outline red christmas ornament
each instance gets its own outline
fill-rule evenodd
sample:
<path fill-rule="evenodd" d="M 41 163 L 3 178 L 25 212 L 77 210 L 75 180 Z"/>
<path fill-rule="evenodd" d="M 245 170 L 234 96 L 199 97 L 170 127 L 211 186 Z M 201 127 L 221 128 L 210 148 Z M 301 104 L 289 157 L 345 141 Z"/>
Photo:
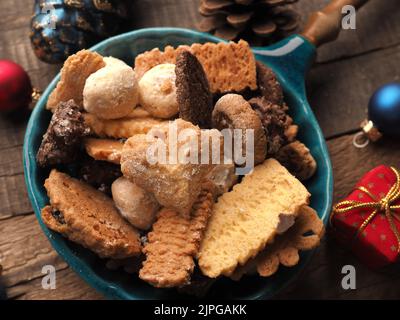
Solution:
<path fill-rule="evenodd" d="M 9 60 L 0 60 L 0 112 L 8 112 L 28 107 L 32 99 L 32 87 L 30 79 L 25 70 L 19 65 Z"/>

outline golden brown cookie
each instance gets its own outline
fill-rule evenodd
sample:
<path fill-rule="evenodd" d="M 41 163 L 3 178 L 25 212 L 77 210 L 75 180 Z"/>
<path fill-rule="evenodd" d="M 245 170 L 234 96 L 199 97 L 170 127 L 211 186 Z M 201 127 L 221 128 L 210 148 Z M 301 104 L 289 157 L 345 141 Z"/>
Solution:
<path fill-rule="evenodd" d="M 176 56 L 181 52 L 190 49 L 190 47 L 186 45 L 180 45 L 176 49 L 171 46 L 166 46 L 162 52 L 159 48 L 154 48 L 141 54 L 137 55 L 135 59 L 134 68 L 137 78 L 141 79 L 146 72 L 151 69 L 157 65 L 167 63 L 175 64 L 176 60 Z"/>
<path fill-rule="evenodd" d="M 291 228 L 281 235 L 277 236 L 273 243 L 269 245 L 253 259 L 248 262 L 243 266 L 237 268 L 231 278 L 238 280 L 245 274 L 257 271 L 260 276 L 267 277 L 271 276 L 277 272 L 280 264 L 288 267 L 292 267 L 298 264 L 299 260 L 299 251 L 304 251 L 316 248 L 320 243 L 325 231 L 323 223 L 316 212 L 311 208 L 307 206 L 303 206 L 300 211 L 295 223 Z"/>
<path fill-rule="evenodd" d="M 291 122 L 285 130 L 284 134 L 286 138 L 289 143 L 295 141 L 296 137 L 297 137 L 298 131 L 299 130 L 298 125 L 292 123 Z"/>
<path fill-rule="evenodd" d="M 92 114 L 85 113 L 83 114 L 85 121 L 86 125 L 89 127 L 92 133 L 100 137 L 108 137 L 117 139 L 124 138 L 128 138 L 136 134 L 144 134 L 148 132 L 154 126 L 167 122 L 159 119 L 145 117 L 141 118 L 125 118 L 110 120 L 101 119 Z"/>
<path fill-rule="evenodd" d="M 196 125 L 202 128 L 209 128 L 211 125 L 211 116 L 213 108 L 212 94 L 211 94 L 207 78 L 202 66 L 194 55 L 187 51 L 184 51 L 177 55 L 175 68 L 176 78 L 176 96 L 179 107 L 179 117 Z"/>
<path fill-rule="evenodd" d="M 188 284 L 195 265 L 194 259 L 198 251 L 203 234 L 212 211 L 213 199 L 212 191 L 214 187 L 210 184 L 204 184 L 202 191 L 194 205 L 190 216 L 183 216 L 171 209 L 162 209 L 158 215 L 157 221 L 153 225 L 153 229 L 148 235 L 148 241 L 143 250 L 146 256 L 143 266 L 139 273 L 139 277 L 145 281 L 156 287 L 178 287 Z"/>
<path fill-rule="evenodd" d="M 254 143 L 248 147 L 254 152 L 254 162 L 256 165 L 262 163 L 265 159 L 266 156 L 267 142 L 266 136 L 260 119 L 256 112 L 252 109 L 250 105 L 241 95 L 235 94 L 226 94 L 217 101 L 212 114 L 212 124 L 214 128 L 221 130 L 226 128 L 233 129 L 242 129 L 242 151 L 245 155 L 247 144 L 246 130 L 254 130 Z"/>
<path fill-rule="evenodd" d="M 309 250 L 313 249 L 319 245 L 320 241 L 324 234 L 324 226 L 317 213 L 311 208 L 305 205 L 300 211 L 299 215 L 296 220 L 295 225 L 285 233 L 279 237 L 273 245 L 259 256 L 257 260 L 257 269 L 259 274 L 265 277 L 273 274 L 278 270 L 279 263 L 287 267 L 291 267 L 297 264 L 299 260 L 299 251 Z"/>
<path fill-rule="evenodd" d="M 151 114 L 145 109 L 142 106 L 138 106 L 128 115 L 124 118 L 151 118 Z"/>
<path fill-rule="evenodd" d="M 84 146 L 86 151 L 93 159 L 98 160 L 110 162 L 117 164 L 119 164 L 122 151 L 123 143 L 117 140 L 108 139 L 86 138 L 84 142 Z"/>
<path fill-rule="evenodd" d="M 50 173 L 49 177 L 45 182 L 45 187 L 50 200 L 50 204 L 42 209 L 42 218 L 45 224 L 52 230 L 60 233 L 72 241 L 78 243 L 94 252 L 103 258 L 109 258 L 120 259 L 139 255 L 141 252 L 141 246 L 138 231 L 120 216 L 112 200 L 103 193 L 84 183 L 54 169 Z"/>
<path fill-rule="evenodd" d="M 86 50 L 82 50 L 70 56 L 64 63 L 61 73 L 61 77 L 56 87 L 50 95 L 47 102 L 46 108 L 54 111 L 54 110 L 60 102 L 65 102 L 71 99 L 73 99 L 78 106 L 83 107 L 83 91 L 86 80 L 91 74 L 104 67 L 105 63 L 102 56 L 97 53 Z"/>
<path fill-rule="evenodd" d="M 262 164 L 255 167 L 252 173 L 245 176 L 241 182 L 235 185 L 231 191 L 220 196 L 214 207 L 198 256 L 199 267 L 206 276 L 213 278 L 223 275 L 230 276 L 238 265 L 242 265 L 255 256 L 264 249 L 265 245 L 273 240 L 276 235 L 285 231 L 292 225 L 300 207 L 308 203 L 309 194 L 305 187 L 282 166 L 275 159 L 268 159 Z"/>
<path fill-rule="evenodd" d="M 257 80 L 255 58 L 248 43 L 242 39 L 239 42 L 194 44 L 191 46 L 180 46 L 175 49 L 169 45 L 162 52 L 157 48 L 139 55 L 135 58 L 135 69 L 138 79 L 142 77 L 144 73 L 152 68 L 156 65 L 164 63 L 175 63 L 177 55 L 182 52 L 189 50 L 200 61 L 207 76 L 210 87 L 211 93 L 239 92 L 248 88 L 252 90 L 257 89 Z"/>
<path fill-rule="evenodd" d="M 310 151 L 304 144 L 297 140 L 281 148 L 276 155 L 276 159 L 290 171 L 294 175 L 300 180 L 306 180 L 313 176 L 317 168 L 317 164 Z"/>
<path fill-rule="evenodd" d="M 173 209 L 187 216 L 201 189 L 201 184 L 205 177 L 214 166 L 210 161 L 206 164 L 179 161 L 177 151 L 181 150 L 185 150 L 185 146 L 193 139 L 200 144 L 201 132 L 199 128 L 188 122 L 181 119 L 176 120 L 153 128 L 152 132 L 160 134 L 164 136 L 166 140 L 154 136 L 144 135 L 135 135 L 126 141 L 124 145 L 121 160 L 121 169 L 125 177 L 149 192 L 153 193 L 158 202 L 165 207 Z M 187 133 L 189 129 L 193 135 L 187 136 L 182 140 L 177 143 L 170 144 L 169 133 L 170 129 L 177 132 L 178 136 L 184 129 Z M 165 157 L 165 159 L 159 159 L 157 151 L 148 162 L 149 152 L 154 146 L 158 146 L 161 142 L 163 147 L 157 147 Z M 196 153 L 199 160 L 204 150 L 200 146 Z M 219 135 L 218 130 L 206 130 L 209 132 L 215 132 Z M 176 125 L 176 129 L 172 128 Z"/>

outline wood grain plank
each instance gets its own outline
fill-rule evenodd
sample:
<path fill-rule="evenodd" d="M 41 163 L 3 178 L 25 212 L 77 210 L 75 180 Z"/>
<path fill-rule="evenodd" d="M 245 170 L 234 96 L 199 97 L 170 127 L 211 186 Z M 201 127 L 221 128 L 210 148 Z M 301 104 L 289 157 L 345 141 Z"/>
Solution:
<path fill-rule="evenodd" d="M 25 185 L 23 173 L 19 173 L 15 175 L 7 176 L 0 177 L 0 221 L 4 219 L 9 218 L 13 216 L 24 215 L 32 211 L 32 207 L 29 201 Z"/>
<path fill-rule="evenodd" d="M 297 299 L 300 297 L 303 299 L 340 299 L 344 297 L 347 299 L 366 299 L 370 298 L 377 299 L 387 299 L 387 294 L 386 289 L 390 286 L 392 281 L 396 280 L 399 276 L 397 271 L 392 268 L 385 271 L 372 271 L 362 264 L 349 252 L 339 247 L 329 234 L 328 234 L 322 244 L 316 251 L 310 262 L 293 283 L 283 292 L 276 297 L 276 299 Z M 341 281 L 344 276 L 341 272 L 344 265 L 351 265 L 355 267 L 356 273 L 356 290 L 346 290 L 342 288 Z M 371 296 L 370 288 L 376 287 L 381 286 L 380 290 L 376 290 L 373 296 Z M 400 291 L 397 287 L 397 299 L 400 293 Z"/>
<path fill-rule="evenodd" d="M 41 270 L 43 266 L 49 264 L 53 265 L 56 269 L 64 269 L 68 266 L 58 255 L 53 249 L 40 228 L 34 214 L 21 217 L 15 217 L 11 219 L 5 220 L 0 223 L 0 263 L 3 267 L 3 282 L 6 287 L 11 287 L 42 276 Z"/>
<path fill-rule="evenodd" d="M 196 24 L 200 18 L 198 11 L 199 0 L 186 0 L 182 1 L 170 0 L 143 0 L 135 2 L 131 20 L 132 29 L 138 28 L 155 27 L 165 27 L 169 26 L 187 28 L 196 29 Z"/>
<path fill-rule="evenodd" d="M 25 131 L 26 122 L 20 123 L 12 123 L 8 117 L 4 116 L 0 118 L 0 153 L 4 149 L 8 149 L 20 146 L 24 143 L 23 142 Z"/>
<path fill-rule="evenodd" d="M 308 76 L 307 81 L 308 94 L 309 102 L 314 111 L 325 136 L 328 137 L 346 132 L 353 129 L 358 128 L 361 121 L 367 117 L 367 108 L 370 97 L 377 88 L 385 83 L 400 80 L 400 71 L 398 67 L 398 62 L 400 58 L 400 45 L 394 47 L 349 59 L 336 61 L 331 63 L 323 64 L 317 64 L 311 71 Z"/>
<path fill-rule="evenodd" d="M 43 289 L 41 284 L 42 278 L 38 278 L 11 288 L 7 292 L 9 299 L 28 300 L 64 300 L 68 299 L 75 300 L 101 300 L 105 298 L 89 286 L 81 279 L 71 269 L 67 268 L 56 272 L 56 289 L 49 289 L 47 290 Z"/>
<path fill-rule="evenodd" d="M 0 159 L 0 178 L 6 176 L 11 176 L 23 173 L 22 162 L 22 143 L 17 145 L 9 148 L 2 148 L 1 151 L 3 155 Z"/>

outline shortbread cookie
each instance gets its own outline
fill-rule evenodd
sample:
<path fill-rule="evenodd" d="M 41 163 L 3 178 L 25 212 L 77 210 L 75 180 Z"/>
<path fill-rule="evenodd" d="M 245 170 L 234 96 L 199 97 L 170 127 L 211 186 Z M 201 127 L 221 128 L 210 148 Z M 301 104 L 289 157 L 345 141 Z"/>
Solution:
<path fill-rule="evenodd" d="M 157 200 L 162 206 L 173 209 L 184 215 L 188 214 L 201 189 L 201 184 L 207 174 L 211 171 L 214 166 L 209 158 L 204 165 L 200 163 L 201 156 L 207 150 L 203 150 L 201 142 L 201 132 L 199 128 L 188 122 L 181 119 L 178 119 L 173 122 L 154 127 L 148 135 L 135 135 L 126 141 L 124 145 L 121 160 L 121 169 L 125 177 L 126 177 L 149 192 L 153 193 Z M 191 141 L 198 141 L 197 146 L 201 146 L 195 150 L 198 161 L 194 163 L 188 159 L 180 159 L 179 153 L 181 156 L 190 154 L 190 149 L 187 148 Z M 171 130 L 179 135 L 184 129 L 187 134 L 190 129 L 190 135 L 186 135 L 184 139 L 170 143 L 169 131 Z M 220 136 L 220 133 L 216 130 L 208 130 L 208 132 L 214 133 Z M 211 157 L 213 155 L 205 153 L 206 157 Z"/>
<path fill-rule="evenodd" d="M 295 223 L 285 234 L 277 236 L 279 237 L 274 244 L 257 258 L 257 270 L 260 276 L 266 277 L 275 273 L 279 267 L 279 263 L 287 267 L 295 266 L 299 261 L 299 251 L 311 250 L 318 246 L 324 234 L 324 226 L 322 221 L 314 210 L 307 206 L 303 206 Z"/>
<path fill-rule="evenodd" d="M 156 287 L 178 287 L 189 283 L 190 277 L 193 272 L 195 264 L 194 259 L 198 251 L 203 234 L 212 211 L 213 199 L 212 188 L 212 184 L 204 184 L 201 192 L 194 206 L 190 216 L 183 216 L 171 209 L 162 209 L 158 215 L 157 221 L 153 225 L 153 229 L 148 235 L 148 241 L 143 250 L 146 256 L 146 259 L 138 277 Z"/>
<path fill-rule="evenodd" d="M 139 55 L 135 58 L 135 71 L 139 79 L 143 74 L 155 66 L 162 63 L 175 63 L 177 55 L 183 51 L 189 50 L 201 63 L 207 76 L 211 91 L 214 93 L 239 92 L 248 88 L 252 90 L 257 89 L 257 80 L 255 59 L 248 43 L 244 39 L 236 43 L 232 42 L 228 43 L 210 43 L 200 44 L 196 43 L 191 46 L 180 46 L 175 49 L 168 45 L 162 52 L 157 48 Z"/>
<path fill-rule="evenodd" d="M 147 71 L 139 81 L 140 103 L 142 107 L 146 109 L 153 117 L 169 119 L 178 114 L 179 108 L 178 109 L 177 92 L 175 82 L 176 77 L 175 72 L 175 64 L 160 64 Z"/>
<path fill-rule="evenodd" d="M 268 159 L 263 164 L 256 166 L 252 173 L 244 177 L 240 184 L 234 185 L 233 190 L 220 196 L 215 206 L 202 242 L 199 254 L 199 265 L 202 272 L 209 277 L 215 278 L 221 275 L 230 276 L 238 265 L 242 265 L 255 256 L 264 248 L 266 244 L 274 239 L 275 235 L 283 232 L 292 225 L 300 207 L 308 203 L 309 194 L 306 188 L 281 165 L 275 159 Z"/>
<path fill-rule="evenodd" d="M 151 114 L 145 109 L 143 107 L 139 105 L 128 114 L 125 118 L 151 118 Z"/>
<path fill-rule="evenodd" d="M 136 134 L 146 134 L 151 128 L 164 122 L 166 122 L 162 120 L 153 118 L 124 118 L 111 120 L 107 120 L 101 119 L 92 114 L 86 113 L 83 114 L 85 122 L 90 129 L 92 133 L 100 137 L 106 137 L 118 139 L 123 138 L 128 138 Z"/>
<path fill-rule="evenodd" d="M 144 190 L 124 177 L 121 177 L 114 181 L 111 187 L 112 191 L 112 196 L 115 204 L 122 216 L 134 226 L 139 229 L 146 230 L 150 228 L 159 209 L 159 205 L 153 195 Z"/>
<path fill-rule="evenodd" d="M 210 128 L 211 124 L 211 116 L 213 108 L 212 94 L 211 94 L 207 78 L 202 66 L 195 56 L 187 51 L 185 51 L 177 55 L 175 71 L 176 75 L 177 101 L 179 105 L 179 117 L 203 128 Z"/>
<path fill-rule="evenodd" d="M 76 159 L 82 139 L 89 134 L 89 128 L 85 125 L 83 117 L 78 107 L 73 100 L 60 103 L 52 116 L 50 123 L 41 143 L 36 157 L 39 167 L 53 166 L 59 164 L 67 164 L 72 162 Z"/>
<path fill-rule="evenodd" d="M 317 168 L 317 164 L 315 160 L 310 151 L 304 144 L 297 140 L 281 148 L 276 155 L 276 159 L 283 165 L 294 175 L 300 180 L 306 180 L 313 176 Z"/>
<path fill-rule="evenodd" d="M 268 67 L 262 63 L 257 61 L 256 63 L 257 79 L 258 86 L 260 91 L 262 95 L 266 100 L 272 104 L 279 105 L 283 105 L 283 92 L 281 86 L 277 80 L 276 76 L 272 70 Z"/>
<path fill-rule="evenodd" d="M 60 102 L 65 102 L 71 99 L 73 99 L 78 106 L 83 107 L 83 91 L 86 80 L 91 74 L 104 67 L 105 63 L 102 56 L 97 53 L 86 50 L 82 50 L 70 56 L 64 63 L 61 73 L 61 78 L 56 87 L 50 95 L 47 102 L 46 108 L 54 111 Z"/>
<path fill-rule="evenodd" d="M 120 164 L 120 160 L 122 151 L 123 143 L 117 140 L 107 139 L 86 138 L 84 142 L 84 146 L 86 151 L 93 159 L 98 160 L 111 162 L 116 164 Z"/>
<path fill-rule="evenodd" d="M 298 264 L 299 260 L 299 251 L 305 251 L 313 249 L 319 245 L 324 233 L 324 226 L 322 221 L 318 216 L 315 210 L 307 206 L 303 206 L 300 210 L 294 225 L 282 235 L 278 235 L 272 244 L 269 245 L 253 259 L 249 261 L 243 266 L 238 267 L 232 275 L 231 278 L 238 281 L 245 274 L 257 272 L 260 276 L 267 277 L 271 276 L 277 272 L 280 264 L 286 267 L 292 267 Z"/>
<path fill-rule="evenodd" d="M 159 48 L 154 48 L 150 50 L 136 56 L 134 64 L 134 68 L 137 78 L 141 79 L 146 72 L 156 66 L 162 64 L 176 64 L 176 57 L 180 52 L 185 51 L 190 49 L 190 47 L 186 45 L 181 45 L 174 49 L 172 46 L 166 46 L 162 52 Z"/>
<path fill-rule="evenodd" d="M 232 129 L 238 129 L 242 130 L 242 154 L 246 156 L 246 147 L 254 153 L 254 162 L 256 165 L 261 163 L 265 160 L 267 145 L 267 141 L 261 121 L 256 112 L 252 109 L 250 105 L 241 95 L 235 94 L 226 94 L 217 101 L 212 114 L 212 126 L 220 130 L 227 128 Z M 251 131 L 248 130 L 253 130 L 254 138 L 254 142 L 248 141 L 247 133 Z"/>
<path fill-rule="evenodd" d="M 52 170 L 49 177 L 45 182 L 45 186 L 50 200 L 50 205 L 42 208 L 42 218 L 45 224 L 51 229 L 62 234 L 70 240 L 80 244 L 96 253 L 101 257 L 120 259 L 135 256 L 141 254 L 141 246 L 138 231 L 121 217 L 116 209 L 112 200 L 101 192 L 84 183 L 56 170 Z"/>
<path fill-rule="evenodd" d="M 130 114 L 137 105 L 139 101 L 139 89 L 135 74 L 132 68 L 121 61 L 121 62 L 109 64 L 105 67 L 91 74 L 86 80 L 83 91 L 83 106 L 86 111 L 93 114 L 102 119 L 116 119 L 124 117 Z"/>

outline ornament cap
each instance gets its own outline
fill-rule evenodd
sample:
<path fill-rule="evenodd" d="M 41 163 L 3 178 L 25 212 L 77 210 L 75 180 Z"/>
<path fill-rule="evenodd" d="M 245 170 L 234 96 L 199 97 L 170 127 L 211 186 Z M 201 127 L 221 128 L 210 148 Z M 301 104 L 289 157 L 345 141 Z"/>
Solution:
<path fill-rule="evenodd" d="M 42 94 L 42 91 L 37 88 L 34 87 L 32 93 L 32 101 L 33 103 L 37 103 L 40 98 Z"/>
<path fill-rule="evenodd" d="M 379 140 L 382 136 L 382 134 L 374 124 L 371 120 L 364 120 L 361 124 L 361 126 L 362 130 L 365 135 L 370 141 L 375 142 Z"/>
<path fill-rule="evenodd" d="M 37 88 L 34 87 L 32 90 L 31 98 L 31 102 L 29 108 L 32 110 L 36 104 L 39 100 L 43 92 Z"/>

